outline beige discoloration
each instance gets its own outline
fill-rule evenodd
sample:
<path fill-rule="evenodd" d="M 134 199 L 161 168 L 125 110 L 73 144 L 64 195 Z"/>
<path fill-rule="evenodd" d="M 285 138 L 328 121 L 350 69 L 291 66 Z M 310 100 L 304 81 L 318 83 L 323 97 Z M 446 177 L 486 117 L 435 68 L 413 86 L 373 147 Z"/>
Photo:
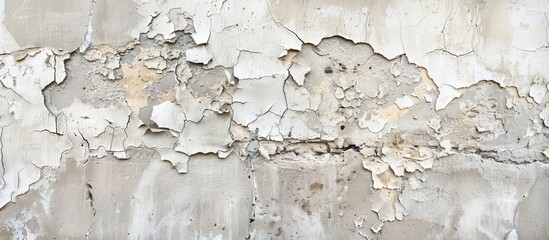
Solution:
<path fill-rule="evenodd" d="M 175 88 L 171 88 L 167 93 L 163 93 L 157 96 L 158 101 L 161 102 L 167 101 L 174 102 L 176 99 L 176 90 Z"/>
<path fill-rule="evenodd" d="M 122 64 L 121 68 L 124 75 L 123 79 L 122 77 L 123 84 L 127 89 L 129 94 L 127 100 L 129 105 L 132 110 L 132 114 L 138 114 L 140 109 L 147 106 L 148 96 L 143 91 L 146 87 L 150 85 L 153 81 L 157 80 L 161 77 L 156 71 L 145 66 L 142 57 L 144 55 L 138 55 L 136 59 L 130 64 Z"/>

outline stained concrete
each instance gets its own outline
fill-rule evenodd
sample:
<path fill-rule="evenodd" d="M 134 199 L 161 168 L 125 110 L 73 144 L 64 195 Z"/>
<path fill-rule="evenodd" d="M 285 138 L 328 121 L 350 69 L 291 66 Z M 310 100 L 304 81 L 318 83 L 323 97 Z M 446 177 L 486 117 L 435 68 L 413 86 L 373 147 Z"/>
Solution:
<path fill-rule="evenodd" d="M 13 239 L 87 238 L 180 239 L 547 239 L 548 214 L 544 205 L 547 193 L 549 148 L 548 58 L 549 6 L 545 1 L 504 2 L 492 1 L 470 3 L 415 1 L 299 1 L 169 1 L 151 2 L 132 0 L 116 1 L 0 2 L 0 177 L 0 238 Z"/>

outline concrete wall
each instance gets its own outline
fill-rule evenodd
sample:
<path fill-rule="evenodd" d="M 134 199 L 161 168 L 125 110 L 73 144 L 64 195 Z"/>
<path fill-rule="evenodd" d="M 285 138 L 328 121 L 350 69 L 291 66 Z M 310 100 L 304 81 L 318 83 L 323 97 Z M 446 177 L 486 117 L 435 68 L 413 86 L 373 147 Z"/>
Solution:
<path fill-rule="evenodd" d="M 145 1 L 139 0 L 32 0 L 26 1 L 6 0 L 0 2 L 0 222 L 0 239 L 466 239 L 549 239 L 549 93 L 549 1 L 407 1 L 266 0 L 254 1 L 224 0 Z"/>

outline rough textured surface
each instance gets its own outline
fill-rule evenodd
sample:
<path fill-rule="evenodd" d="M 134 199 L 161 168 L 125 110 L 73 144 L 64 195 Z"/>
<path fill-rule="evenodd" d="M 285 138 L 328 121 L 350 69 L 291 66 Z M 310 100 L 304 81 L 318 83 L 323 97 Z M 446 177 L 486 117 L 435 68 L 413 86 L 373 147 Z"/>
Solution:
<path fill-rule="evenodd" d="M 79 1 L 5 1 L 0 2 L 0 215 L 2 239 L 324 239 L 549 239 L 549 208 L 545 207 L 549 190 L 549 1 L 383 1 L 283 0 L 241 1 L 237 0 L 181 1 L 101 0 Z"/>

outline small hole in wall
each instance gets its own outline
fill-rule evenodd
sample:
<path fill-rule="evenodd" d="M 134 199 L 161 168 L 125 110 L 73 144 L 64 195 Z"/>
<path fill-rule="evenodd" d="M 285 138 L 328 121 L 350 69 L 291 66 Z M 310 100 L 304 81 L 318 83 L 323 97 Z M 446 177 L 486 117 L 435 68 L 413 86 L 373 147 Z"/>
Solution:
<path fill-rule="evenodd" d="M 344 124 L 343 126 L 342 124 L 340 127 L 340 130 L 344 130 L 345 128 Z"/>
<path fill-rule="evenodd" d="M 324 71 L 325 73 L 329 74 L 333 73 L 333 71 L 331 67 L 326 67 Z"/>

